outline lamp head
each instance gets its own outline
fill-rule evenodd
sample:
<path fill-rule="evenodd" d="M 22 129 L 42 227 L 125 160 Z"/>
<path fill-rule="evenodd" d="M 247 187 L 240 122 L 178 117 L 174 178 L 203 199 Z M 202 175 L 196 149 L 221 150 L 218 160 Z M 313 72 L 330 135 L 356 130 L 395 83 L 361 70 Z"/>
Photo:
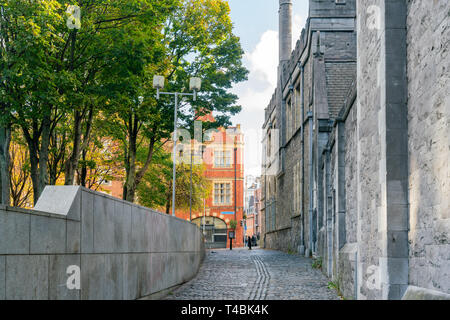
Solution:
<path fill-rule="evenodd" d="M 191 77 L 190 80 L 189 87 L 191 91 L 199 91 L 201 88 L 201 79 L 197 77 Z"/>
<path fill-rule="evenodd" d="M 164 84 L 165 80 L 164 76 L 155 75 L 153 78 L 153 88 L 156 89 L 162 89 L 164 88 Z"/>

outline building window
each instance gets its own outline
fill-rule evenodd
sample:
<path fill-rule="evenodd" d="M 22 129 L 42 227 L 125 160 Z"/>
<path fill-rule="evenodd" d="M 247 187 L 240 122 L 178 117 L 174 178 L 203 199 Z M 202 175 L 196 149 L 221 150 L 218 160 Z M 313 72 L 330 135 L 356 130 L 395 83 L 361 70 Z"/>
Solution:
<path fill-rule="evenodd" d="M 289 140 L 292 135 L 292 105 L 291 100 L 289 100 L 286 105 L 286 140 Z"/>
<path fill-rule="evenodd" d="M 296 131 L 301 125 L 301 92 L 300 85 L 296 87 L 295 94 L 295 123 L 294 127 Z"/>
<path fill-rule="evenodd" d="M 214 183 L 214 204 L 217 205 L 231 205 L 231 183 Z"/>
<path fill-rule="evenodd" d="M 215 167 L 231 167 L 231 152 L 230 150 L 224 151 L 219 150 L 214 152 L 214 163 Z"/>
<path fill-rule="evenodd" d="M 296 162 L 298 163 L 294 166 L 293 183 L 293 200 L 294 214 L 299 214 L 300 212 L 300 190 L 301 182 L 300 184 L 301 175 L 301 171 L 300 162 Z"/>

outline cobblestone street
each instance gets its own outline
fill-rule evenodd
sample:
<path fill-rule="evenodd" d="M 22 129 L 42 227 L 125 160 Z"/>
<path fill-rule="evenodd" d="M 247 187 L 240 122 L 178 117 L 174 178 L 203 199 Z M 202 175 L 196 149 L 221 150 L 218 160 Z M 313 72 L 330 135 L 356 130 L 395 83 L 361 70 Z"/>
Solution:
<path fill-rule="evenodd" d="M 207 300 L 339 300 L 336 290 L 327 288 L 328 279 L 318 270 L 312 268 L 311 260 L 297 255 L 291 255 L 282 252 L 255 248 L 251 251 L 246 248 L 238 248 L 231 251 L 227 249 L 213 250 L 208 250 L 204 261 L 197 276 L 192 280 L 168 295 L 167 299 L 192 300 L 202 299 Z"/>

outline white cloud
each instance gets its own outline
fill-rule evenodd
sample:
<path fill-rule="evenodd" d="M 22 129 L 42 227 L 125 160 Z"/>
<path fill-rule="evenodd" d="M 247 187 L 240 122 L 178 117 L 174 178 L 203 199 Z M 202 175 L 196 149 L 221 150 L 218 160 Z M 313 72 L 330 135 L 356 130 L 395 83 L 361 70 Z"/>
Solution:
<path fill-rule="evenodd" d="M 305 20 L 301 15 L 297 14 L 295 14 L 293 20 L 293 37 L 292 42 L 293 40 L 293 44 L 292 48 L 295 49 L 295 45 L 298 39 L 299 40 L 300 38 L 302 29 L 305 27 Z"/>
<path fill-rule="evenodd" d="M 268 81 L 271 86 L 276 86 L 276 71 L 278 63 L 278 32 L 271 30 L 267 30 L 269 31 L 264 32 L 260 39 L 260 40 L 255 49 L 251 52 L 245 54 L 245 58 L 249 61 L 249 66 L 253 74 L 264 78 L 264 80 Z"/>
<path fill-rule="evenodd" d="M 244 58 L 244 63 L 249 71 L 248 81 L 238 84 L 234 87 L 233 92 L 239 96 L 239 103 L 242 107 L 241 113 L 232 118 L 234 124 L 240 124 L 245 136 L 245 153 L 244 166 L 245 174 L 259 175 L 261 168 L 261 143 L 262 135 L 261 130 L 264 120 L 264 109 L 268 106 L 277 84 L 278 52 L 278 32 L 273 30 L 267 30 L 262 34 L 256 47 L 250 52 L 246 52 Z M 295 47 L 295 43 L 299 39 L 305 20 L 301 15 L 295 14 L 293 20 L 293 50 Z"/>
<path fill-rule="evenodd" d="M 263 111 L 269 102 L 272 94 L 276 86 L 277 80 L 278 50 L 278 35 L 277 31 L 267 30 L 261 37 L 259 42 L 252 52 L 246 52 L 244 58 L 244 62 L 250 73 L 247 81 L 235 86 L 235 91 L 239 98 L 239 102 L 243 107 L 243 113 L 248 112 L 252 112 Z"/>
<path fill-rule="evenodd" d="M 277 81 L 278 51 L 278 32 L 272 30 L 268 30 L 262 34 L 258 43 L 252 52 L 245 52 L 244 63 L 249 71 L 248 81 L 235 86 L 233 92 L 239 96 L 239 103 L 242 107 L 242 112 L 232 119 L 235 124 L 240 123 L 245 135 L 246 139 L 244 166 L 245 174 L 249 174 L 258 175 L 260 171 L 261 143 L 261 136 L 260 132 L 264 119 L 264 110 L 268 105 L 276 87 Z"/>

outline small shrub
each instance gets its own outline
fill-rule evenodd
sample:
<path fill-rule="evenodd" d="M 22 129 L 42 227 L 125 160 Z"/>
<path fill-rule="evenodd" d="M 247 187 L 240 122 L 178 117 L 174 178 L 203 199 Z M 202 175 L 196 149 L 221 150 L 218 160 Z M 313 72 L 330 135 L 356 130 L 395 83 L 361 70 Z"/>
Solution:
<path fill-rule="evenodd" d="M 340 289 L 339 284 L 339 280 L 336 282 L 331 282 L 333 281 L 328 282 L 328 289 L 332 290 L 335 289 L 338 295 L 341 300 L 346 300 L 346 299 L 343 295 Z"/>
<path fill-rule="evenodd" d="M 320 258 L 316 258 L 318 259 L 314 259 L 312 265 L 313 268 L 318 269 L 322 269 L 322 259 Z"/>
<path fill-rule="evenodd" d="M 331 289 L 338 290 L 339 287 L 338 284 L 335 283 L 331 281 L 327 283 L 329 284 L 327 285 L 328 289 L 333 290 Z"/>

